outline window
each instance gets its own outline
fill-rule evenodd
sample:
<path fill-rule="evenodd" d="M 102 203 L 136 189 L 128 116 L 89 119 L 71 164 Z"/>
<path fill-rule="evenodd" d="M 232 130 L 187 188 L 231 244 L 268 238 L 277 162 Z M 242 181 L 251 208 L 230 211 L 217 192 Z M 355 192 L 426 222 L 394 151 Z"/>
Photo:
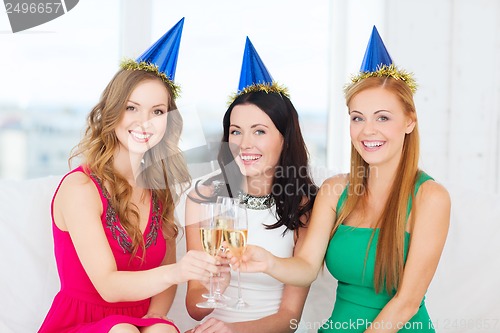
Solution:
<path fill-rule="evenodd" d="M 97 101 L 101 92 L 118 67 L 119 61 L 119 0 L 108 1 L 88 0 L 79 2 L 77 6 L 55 20 L 22 32 L 0 34 L 0 43 L 2 47 L 0 58 L 2 77 L 0 81 L 0 178 L 8 178 L 19 179 L 62 174 L 68 171 L 67 160 L 71 149 L 78 143 L 85 124 L 85 116 Z M 0 20 L 0 31 L 10 31 L 9 22 L 4 11 Z"/>

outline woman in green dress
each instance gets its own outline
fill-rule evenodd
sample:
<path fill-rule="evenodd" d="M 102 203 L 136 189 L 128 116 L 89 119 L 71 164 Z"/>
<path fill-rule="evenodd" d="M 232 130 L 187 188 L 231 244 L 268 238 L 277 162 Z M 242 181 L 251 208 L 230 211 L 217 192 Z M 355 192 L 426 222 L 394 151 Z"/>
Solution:
<path fill-rule="evenodd" d="M 256 246 L 248 246 L 241 263 L 231 260 L 244 271 L 262 271 L 287 284 L 306 286 L 313 282 L 325 261 L 329 270 L 338 281 L 335 304 L 331 317 L 323 322 L 319 332 L 435 332 L 425 305 L 424 296 L 435 272 L 446 240 L 450 217 L 450 199 L 447 190 L 418 168 L 419 146 L 418 124 L 413 97 L 416 87 L 412 75 L 394 66 L 375 27 L 360 72 L 345 89 L 346 102 L 350 119 L 351 153 L 351 168 L 349 174 L 335 176 L 325 181 L 319 191 L 303 246 L 292 258 L 279 258 Z"/>

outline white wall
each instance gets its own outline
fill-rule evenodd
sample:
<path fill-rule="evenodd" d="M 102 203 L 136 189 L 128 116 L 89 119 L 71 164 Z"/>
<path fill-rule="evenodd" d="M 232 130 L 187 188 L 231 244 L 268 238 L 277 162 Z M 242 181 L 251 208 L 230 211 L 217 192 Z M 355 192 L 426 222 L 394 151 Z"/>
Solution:
<path fill-rule="evenodd" d="M 415 74 L 419 87 L 415 96 L 421 134 L 421 166 L 442 183 L 493 193 L 500 193 L 500 0 L 334 0 L 331 7 L 332 31 L 330 106 L 330 143 L 334 143 L 328 158 L 331 167 L 347 169 L 349 153 L 346 123 L 339 128 L 339 112 L 346 119 L 346 110 L 340 85 L 353 73 L 359 69 L 372 27 L 376 25 L 395 63 Z M 342 148 L 335 147 L 339 143 Z"/>

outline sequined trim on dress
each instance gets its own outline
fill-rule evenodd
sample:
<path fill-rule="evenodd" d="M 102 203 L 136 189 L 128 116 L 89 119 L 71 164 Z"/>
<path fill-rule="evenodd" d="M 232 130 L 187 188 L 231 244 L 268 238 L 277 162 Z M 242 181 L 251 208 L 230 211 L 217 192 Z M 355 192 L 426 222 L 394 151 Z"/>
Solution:
<path fill-rule="evenodd" d="M 124 252 L 125 253 L 131 253 L 133 249 L 131 239 L 119 221 L 115 210 L 111 204 L 110 195 L 106 189 L 102 184 L 101 180 L 95 175 L 91 173 L 91 176 L 97 183 L 102 191 L 103 195 L 106 199 L 108 204 L 106 214 L 106 227 L 110 230 L 113 237 L 118 243 Z M 161 230 L 160 211 L 160 207 L 156 195 L 152 192 L 153 209 L 151 219 L 151 225 L 150 230 L 145 239 L 145 247 L 147 248 L 156 243 L 157 238 L 160 228 Z"/>
<path fill-rule="evenodd" d="M 274 196 L 273 198 L 271 194 L 269 194 L 265 196 L 253 196 L 249 194 L 241 192 L 239 194 L 240 203 L 245 204 L 248 209 L 259 210 L 263 210 L 268 209 L 274 205 L 275 203 Z"/>

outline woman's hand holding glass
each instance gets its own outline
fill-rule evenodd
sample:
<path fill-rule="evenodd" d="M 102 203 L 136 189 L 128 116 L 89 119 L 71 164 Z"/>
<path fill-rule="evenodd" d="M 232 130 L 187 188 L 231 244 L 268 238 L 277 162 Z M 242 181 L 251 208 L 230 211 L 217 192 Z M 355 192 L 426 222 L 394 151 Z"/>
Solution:
<path fill-rule="evenodd" d="M 217 273 L 220 269 L 216 265 L 216 258 L 201 251 L 192 250 L 187 252 L 179 261 L 172 266 L 174 270 L 172 276 L 176 279 L 172 282 L 175 284 L 183 283 L 192 280 L 197 280 L 202 282 L 207 282 L 213 274 Z"/>
<path fill-rule="evenodd" d="M 222 241 L 222 230 L 217 227 L 215 216 L 215 208 L 214 204 L 201 204 L 201 210 L 199 226 L 201 243 L 205 252 L 214 257 L 216 256 Z M 213 290 L 213 277 L 211 274 L 209 284 L 209 293 L 205 302 L 197 303 L 196 306 L 202 308 L 217 308 L 224 307 L 225 303 L 218 302 L 215 298 Z"/>
<path fill-rule="evenodd" d="M 227 252 L 225 248 L 221 246 L 220 250 L 218 252 L 217 257 L 219 272 L 213 277 L 213 281 L 215 285 L 214 295 L 218 291 L 222 296 L 218 300 L 230 300 L 230 298 L 223 294 L 229 285 L 231 277 L 231 269 L 229 264 L 230 262 L 227 256 Z M 214 296 L 218 299 L 216 295 Z"/>
<path fill-rule="evenodd" d="M 198 307 L 205 308 L 215 308 L 224 307 L 226 302 L 230 300 L 230 298 L 222 294 L 228 286 L 230 281 L 229 258 L 233 256 L 240 258 L 245 250 L 247 242 L 248 224 L 246 206 L 239 203 L 239 199 L 226 197 L 218 197 L 216 204 L 201 204 L 200 238 L 203 249 L 209 254 L 213 256 L 217 256 L 219 263 L 219 270 L 222 274 L 211 276 L 208 286 L 209 294 L 203 294 L 207 301 L 197 304 Z M 238 269 L 238 299 L 234 307 L 238 310 L 249 305 L 243 300 L 240 281 L 240 273 Z M 217 281 L 215 291 L 212 283 Z"/>
<path fill-rule="evenodd" d="M 243 272 L 253 272 L 251 273 L 260 272 L 268 272 L 273 264 L 273 255 L 269 252 L 263 248 L 255 245 L 247 245 L 244 252 L 240 257 L 232 253 L 228 253 L 227 257 L 229 260 L 232 267 L 237 269 Z"/>

